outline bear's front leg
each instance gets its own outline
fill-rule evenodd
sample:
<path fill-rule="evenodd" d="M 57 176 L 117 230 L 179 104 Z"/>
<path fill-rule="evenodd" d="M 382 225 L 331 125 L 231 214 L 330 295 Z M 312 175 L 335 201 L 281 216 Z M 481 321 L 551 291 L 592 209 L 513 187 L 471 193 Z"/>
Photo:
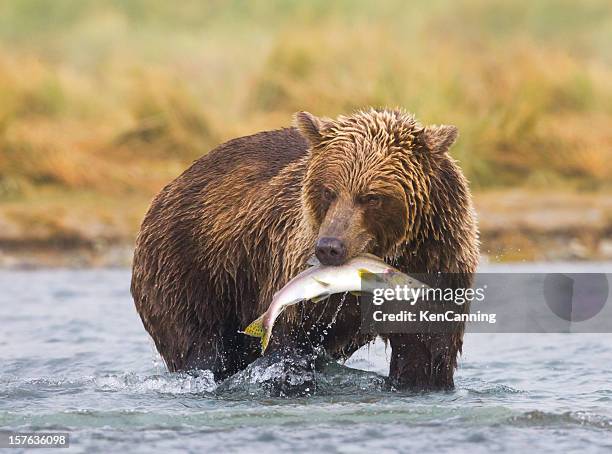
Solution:
<path fill-rule="evenodd" d="M 395 334 L 389 335 L 392 351 L 389 377 L 392 385 L 398 389 L 406 389 L 418 391 L 448 390 L 454 387 L 453 377 L 458 355 L 461 349 L 462 341 L 462 333 L 453 332 L 451 333 L 421 334 Z"/>
<path fill-rule="evenodd" d="M 266 385 L 271 393 L 275 395 L 290 396 L 302 396 L 312 394 L 316 389 L 316 367 L 317 355 L 311 351 L 302 349 L 297 349 L 291 346 L 269 352 L 255 362 L 267 364 L 270 373 L 267 379 Z"/>
<path fill-rule="evenodd" d="M 272 396 L 298 396 L 309 395 L 316 391 L 316 370 L 319 366 L 320 355 L 312 347 L 308 342 L 302 342 L 293 336 L 285 336 L 281 334 L 273 337 L 264 355 L 255 360 L 248 366 L 247 370 L 255 373 L 255 380 Z"/>

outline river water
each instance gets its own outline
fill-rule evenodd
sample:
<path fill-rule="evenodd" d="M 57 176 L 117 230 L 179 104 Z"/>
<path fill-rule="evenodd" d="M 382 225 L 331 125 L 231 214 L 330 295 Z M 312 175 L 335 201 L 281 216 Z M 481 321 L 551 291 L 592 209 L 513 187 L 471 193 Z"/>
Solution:
<path fill-rule="evenodd" d="M 381 342 L 361 350 L 343 366 L 332 367 L 317 376 L 317 391 L 311 397 L 271 398 L 258 382 L 265 370 L 235 378 L 231 382 L 217 385 L 205 370 L 192 375 L 167 373 L 137 315 L 129 293 L 130 270 L 62 270 L 0 271 L 0 429 L 20 431 L 70 431 L 71 452 L 148 452 L 152 449 L 201 452 L 398 452 L 546 452 L 612 452 L 612 334 L 467 334 L 454 392 L 415 394 L 388 390 L 384 376 L 388 371 L 388 353 Z M 611 264 L 556 264 L 551 270 L 566 271 L 612 272 Z M 550 265 L 483 266 L 484 271 L 551 271 Z"/>

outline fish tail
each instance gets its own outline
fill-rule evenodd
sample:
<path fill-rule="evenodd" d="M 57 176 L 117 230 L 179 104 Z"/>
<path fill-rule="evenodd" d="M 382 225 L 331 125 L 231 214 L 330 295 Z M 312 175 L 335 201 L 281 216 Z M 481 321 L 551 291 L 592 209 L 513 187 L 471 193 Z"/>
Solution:
<path fill-rule="evenodd" d="M 262 338 L 262 342 L 263 344 L 263 339 L 266 335 L 266 331 L 263 323 L 265 314 L 262 314 L 261 316 L 251 323 L 244 329 L 243 333 L 249 336 L 255 337 Z"/>
<path fill-rule="evenodd" d="M 269 332 L 265 332 L 261 338 L 261 344 L 262 354 L 264 353 L 269 343 L 270 338 L 271 334 Z"/>
<path fill-rule="evenodd" d="M 263 322 L 264 320 L 265 313 L 262 315 L 246 327 L 242 333 L 254 337 L 261 338 L 260 344 L 261 342 L 262 354 L 263 354 L 268 346 L 271 335 L 266 329 Z"/>

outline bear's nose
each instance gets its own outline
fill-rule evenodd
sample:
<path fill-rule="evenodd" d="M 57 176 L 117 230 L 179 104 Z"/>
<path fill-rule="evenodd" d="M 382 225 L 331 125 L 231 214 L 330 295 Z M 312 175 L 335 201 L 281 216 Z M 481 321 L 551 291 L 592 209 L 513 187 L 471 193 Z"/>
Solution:
<path fill-rule="evenodd" d="M 315 254 L 319 261 L 324 265 L 335 266 L 343 264 L 346 260 L 347 256 L 347 250 L 344 242 L 337 238 L 331 237 L 322 237 L 317 242 L 315 248 Z"/>

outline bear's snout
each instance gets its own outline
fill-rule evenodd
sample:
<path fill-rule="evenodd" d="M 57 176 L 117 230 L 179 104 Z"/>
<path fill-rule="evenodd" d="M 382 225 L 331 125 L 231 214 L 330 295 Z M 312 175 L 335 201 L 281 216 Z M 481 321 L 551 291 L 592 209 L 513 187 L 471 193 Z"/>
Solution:
<path fill-rule="evenodd" d="M 315 248 L 315 254 L 318 259 L 323 265 L 334 266 L 342 265 L 347 259 L 347 249 L 345 243 L 340 239 L 332 237 L 322 237 L 317 242 Z"/>

